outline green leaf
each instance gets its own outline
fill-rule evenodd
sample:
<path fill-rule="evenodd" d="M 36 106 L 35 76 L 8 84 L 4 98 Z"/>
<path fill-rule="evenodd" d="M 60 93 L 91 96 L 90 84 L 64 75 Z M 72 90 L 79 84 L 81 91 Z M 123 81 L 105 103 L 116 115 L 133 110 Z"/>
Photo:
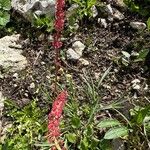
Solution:
<path fill-rule="evenodd" d="M 2 9 L 3 7 L 3 10 L 10 10 L 11 8 L 11 1 L 9 0 L 0 0 L 0 5 Z"/>
<path fill-rule="evenodd" d="M 106 119 L 108 120 L 104 120 L 100 122 L 97 126 L 98 127 L 102 128 L 113 127 L 121 124 L 118 120 L 114 119 Z"/>
<path fill-rule="evenodd" d="M 81 139 L 80 148 L 82 150 L 88 150 L 89 144 L 87 137 L 84 137 L 82 141 Z"/>
<path fill-rule="evenodd" d="M 149 52 L 149 49 L 144 49 L 139 52 L 139 56 L 133 61 L 136 62 L 144 61 L 146 57 Z"/>
<path fill-rule="evenodd" d="M 104 135 L 104 139 L 115 139 L 121 137 L 129 135 L 128 134 L 128 129 L 125 127 L 120 127 L 116 128 L 112 128 L 106 132 L 105 137 Z"/>
<path fill-rule="evenodd" d="M 10 19 L 10 15 L 6 12 L 1 12 L 0 15 L 0 24 L 1 26 L 5 26 L 9 21 Z"/>
<path fill-rule="evenodd" d="M 147 27 L 150 32 L 150 16 L 147 21 Z"/>
<path fill-rule="evenodd" d="M 79 128 L 81 124 L 80 119 L 79 117 L 75 116 L 74 116 L 71 121 L 73 129 L 74 128 Z"/>
<path fill-rule="evenodd" d="M 144 120 L 150 109 L 149 105 L 148 107 L 145 107 L 145 108 L 138 111 L 137 111 L 135 116 L 134 119 L 135 120 L 137 124 L 142 124 Z"/>
<path fill-rule="evenodd" d="M 100 144 L 101 150 L 112 150 L 112 145 L 110 140 L 102 139 L 101 141 L 100 139 Z"/>
<path fill-rule="evenodd" d="M 70 134 L 66 134 L 66 136 L 69 142 L 71 143 L 75 143 L 76 141 L 76 137 L 77 137 L 75 133 L 68 133 Z"/>

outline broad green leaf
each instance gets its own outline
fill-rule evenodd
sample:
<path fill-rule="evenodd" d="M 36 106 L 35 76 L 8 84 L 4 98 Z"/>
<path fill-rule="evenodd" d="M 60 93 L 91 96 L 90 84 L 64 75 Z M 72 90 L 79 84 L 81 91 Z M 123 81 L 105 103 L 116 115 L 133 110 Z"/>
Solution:
<path fill-rule="evenodd" d="M 71 121 L 73 129 L 74 128 L 79 128 L 81 124 L 80 119 L 79 117 L 75 116 L 74 116 Z"/>
<path fill-rule="evenodd" d="M 102 121 L 96 126 L 102 128 L 113 127 L 121 124 L 118 120 L 114 119 L 106 119 Z"/>
<path fill-rule="evenodd" d="M 125 127 L 120 127 L 116 128 L 112 128 L 106 132 L 105 137 L 104 135 L 104 139 L 115 139 L 121 137 L 127 136 L 128 134 L 128 129 Z"/>
<path fill-rule="evenodd" d="M 149 49 L 144 49 L 139 52 L 139 56 L 133 61 L 135 62 L 144 61 L 146 57 L 149 52 Z"/>
<path fill-rule="evenodd" d="M 67 138 L 70 143 L 75 143 L 76 141 L 76 134 L 74 133 L 70 133 L 66 135 Z"/>

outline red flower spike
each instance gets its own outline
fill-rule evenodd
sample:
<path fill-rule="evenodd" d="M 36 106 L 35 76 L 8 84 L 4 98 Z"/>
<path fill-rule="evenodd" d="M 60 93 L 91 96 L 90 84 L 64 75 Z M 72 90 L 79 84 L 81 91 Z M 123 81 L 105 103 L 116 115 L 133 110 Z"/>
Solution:
<path fill-rule="evenodd" d="M 55 141 L 54 140 L 54 139 L 59 137 L 60 135 L 60 130 L 59 126 L 61 117 L 62 116 L 62 112 L 66 102 L 67 98 L 67 91 L 62 91 L 57 97 L 54 102 L 52 106 L 52 109 L 48 117 L 49 118 L 48 127 L 48 138 L 50 143 Z"/>

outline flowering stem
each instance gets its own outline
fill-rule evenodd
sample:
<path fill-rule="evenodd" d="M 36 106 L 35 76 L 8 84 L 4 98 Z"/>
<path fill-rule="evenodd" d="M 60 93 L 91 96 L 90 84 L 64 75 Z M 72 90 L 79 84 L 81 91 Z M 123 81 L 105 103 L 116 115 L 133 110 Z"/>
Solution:
<path fill-rule="evenodd" d="M 55 93 L 57 90 L 57 81 L 58 71 L 60 67 L 60 49 L 62 46 L 61 38 L 61 34 L 63 30 L 64 26 L 65 14 L 64 10 L 65 4 L 65 0 L 57 0 L 56 5 L 55 19 L 54 28 L 55 26 L 55 30 L 56 34 L 55 32 L 54 37 L 53 46 L 55 50 L 55 70 L 56 68 L 55 73 Z"/>

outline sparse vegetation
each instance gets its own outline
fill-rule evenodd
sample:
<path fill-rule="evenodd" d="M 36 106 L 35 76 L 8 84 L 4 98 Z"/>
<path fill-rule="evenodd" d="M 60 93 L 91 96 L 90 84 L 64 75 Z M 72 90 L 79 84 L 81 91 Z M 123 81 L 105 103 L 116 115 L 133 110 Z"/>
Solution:
<path fill-rule="evenodd" d="M 148 150 L 150 147 L 150 104 L 149 79 L 150 67 L 149 69 L 150 55 L 150 31 L 150 0 L 139 1 L 129 0 L 123 0 L 129 9 L 123 9 L 114 2 L 93 0 L 70 0 L 66 1 L 66 19 L 63 18 L 64 12 L 63 8 L 55 13 L 60 17 L 53 16 L 49 18 L 45 15 L 39 16 L 35 15 L 32 24 L 28 21 L 24 22 L 24 18 L 20 17 L 17 12 L 11 11 L 11 4 L 9 0 L 0 0 L 0 29 L 1 37 L 8 34 L 18 33 L 21 34 L 20 43 L 22 42 L 23 49 L 23 55 L 27 57 L 28 64 L 25 70 L 6 73 L 4 69 L 0 67 L 0 78 L 1 90 L 6 98 L 4 102 L 4 108 L 0 113 L 2 120 L 0 126 L 1 143 L 0 150 L 99 150 L 117 150 L 121 147 L 131 150 Z M 139 21 L 147 27 L 142 30 L 135 29 L 129 25 L 134 21 Z M 99 14 L 93 18 L 93 7 L 101 9 L 107 16 Z M 80 45 L 73 45 L 75 41 L 81 41 L 79 54 L 75 49 Z M 70 46 L 76 58 L 69 57 L 68 50 Z M 122 19 L 118 19 L 115 14 L 119 11 L 125 17 Z M 64 89 L 66 95 L 62 98 L 61 94 L 57 97 L 58 93 Z M 15 23 L 19 18 L 20 24 Z M 103 4 L 103 7 L 98 5 L 98 3 Z M 59 101 L 65 97 L 65 101 Z M 78 30 L 75 29 L 77 24 Z M 82 53 L 81 49 L 85 49 Z"/>

